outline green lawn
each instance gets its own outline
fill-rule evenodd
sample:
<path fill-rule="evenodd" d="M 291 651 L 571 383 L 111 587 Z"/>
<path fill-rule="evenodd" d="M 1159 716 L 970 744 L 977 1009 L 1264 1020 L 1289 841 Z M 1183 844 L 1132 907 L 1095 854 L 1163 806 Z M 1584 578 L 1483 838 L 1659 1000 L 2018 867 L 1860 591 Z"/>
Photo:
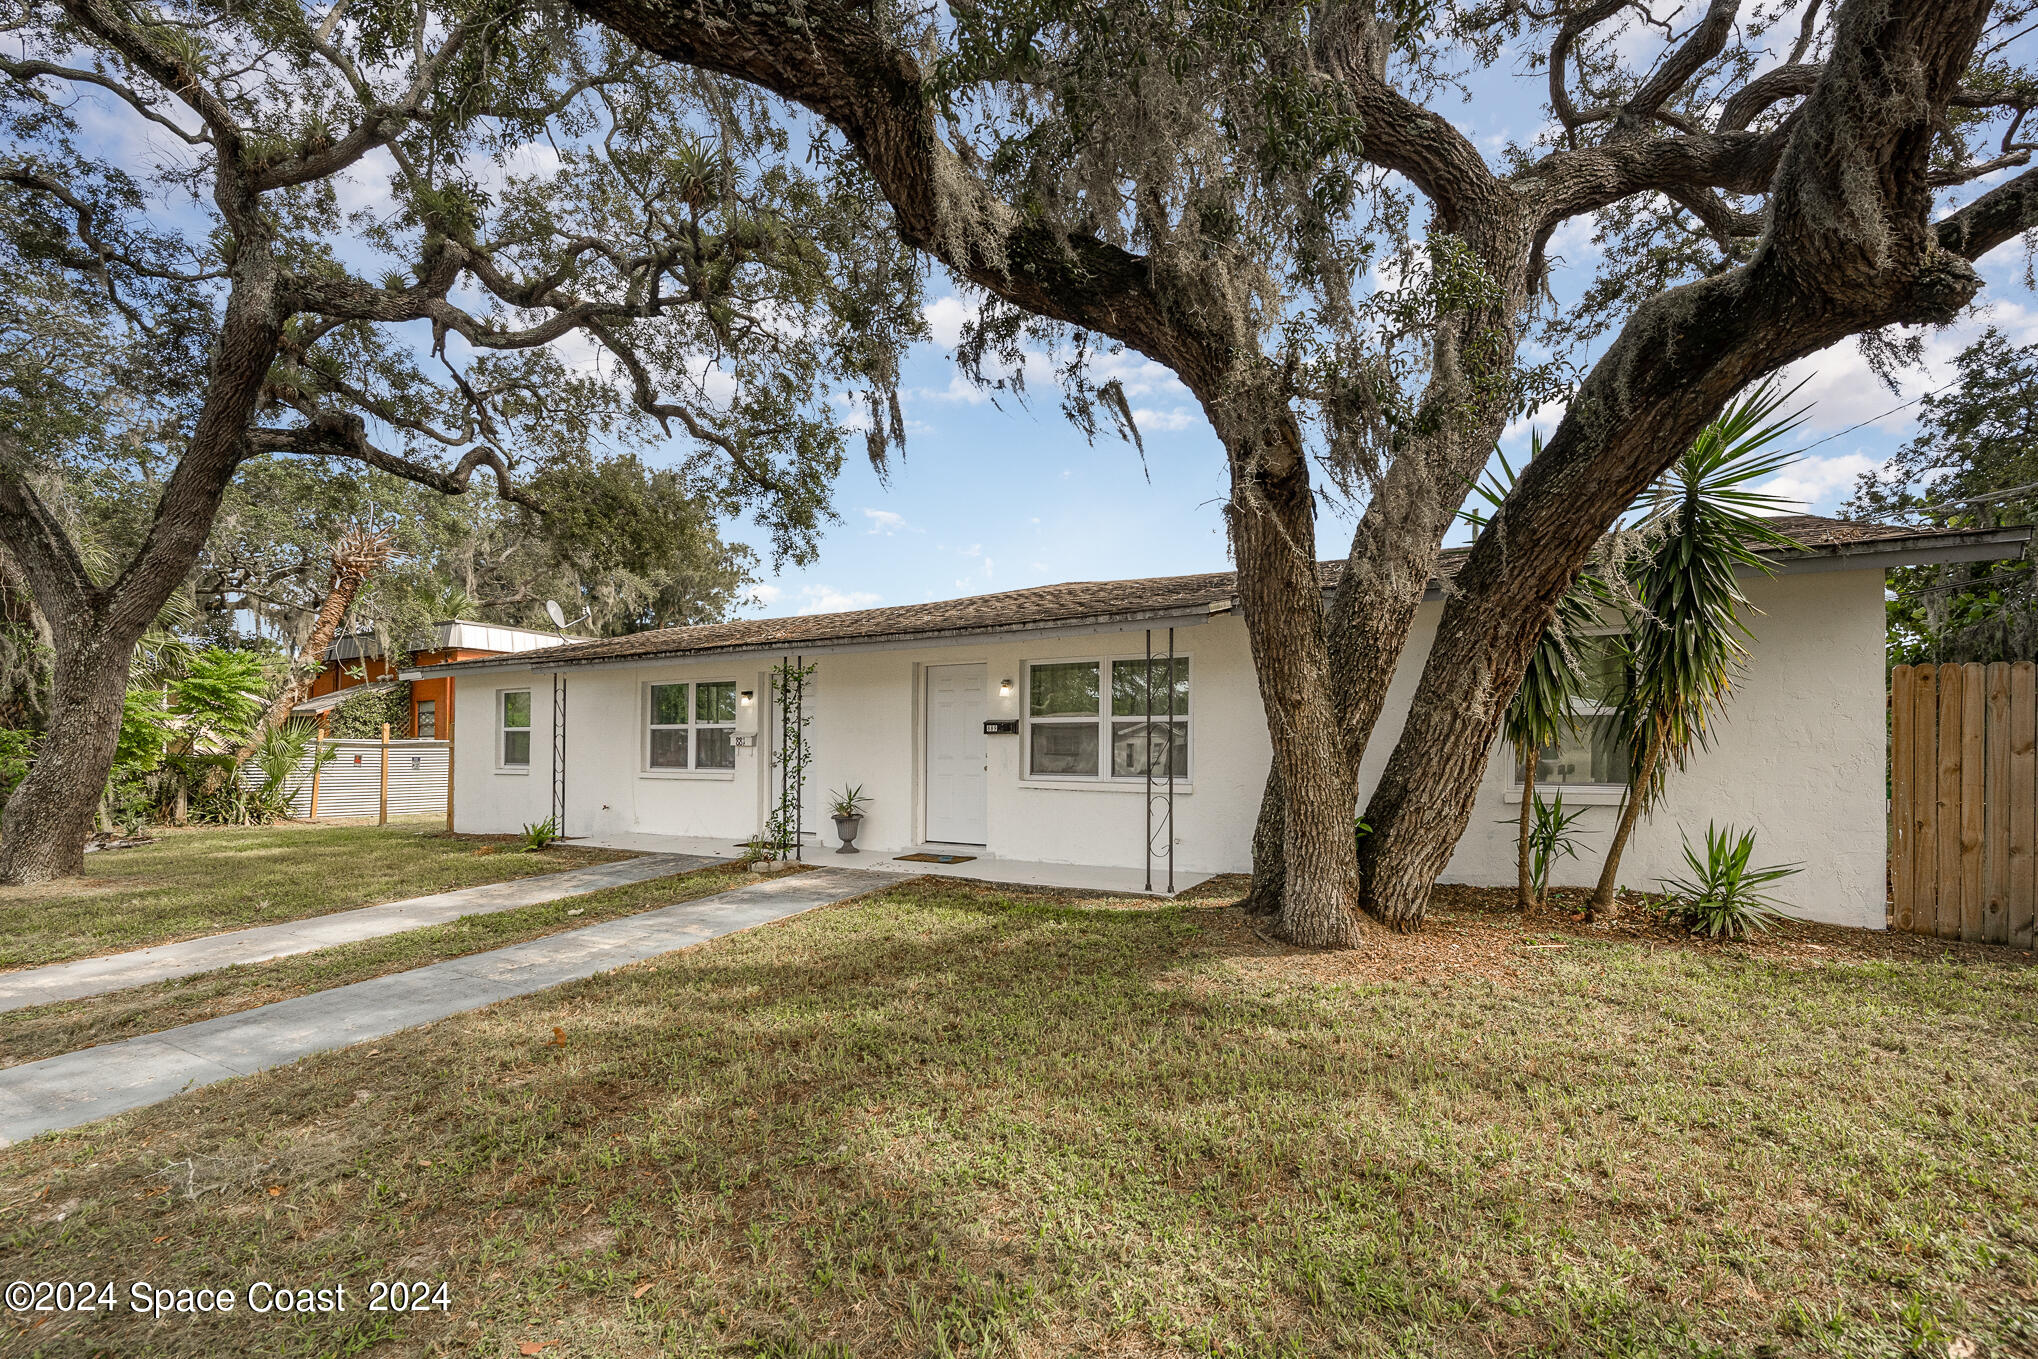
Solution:
<path fill-rule="evenodd" d="M 1838 930 L 1759 949 L 1685 945 L 1648 932 L 1591 939 L 1452 910 L 1418 940 L 1383 940 L 1372 957 L 1304 955 L 1260 943 L 1221 902 L 1152 906 L 1033 897 L 928 880 L 614 973 L 0 1152 L 0 1229 L 14 1277 L 348 1285 L 355 1310 L 323 1319 L 55 1319 L 0 1335 L 19 1352 L 391 1354 L 693 1355 L 1920 1355 L 2033 1353 L 2038 1344 L 2038 990 L 2028 954 L 1847 944 Z M 358 1310 L 369 1281 L 390 1276 L 448 1282 L 450 1310 L 400 1318 Z"/>
<path fill-rule="evenodd" d="M 449 836 L 436 817 L 393 822 L 389 826 L 288 824 L 244 829 L 202 828 L 157 831 L 158 843 L 87 856 L 87 878 L 34 887 L 0 887 L 0 969 L 39 965 L 464 887 L 496 882 L 626 857 L 618 853 L 558 846 L 533 854 L 506 837 Z"/>

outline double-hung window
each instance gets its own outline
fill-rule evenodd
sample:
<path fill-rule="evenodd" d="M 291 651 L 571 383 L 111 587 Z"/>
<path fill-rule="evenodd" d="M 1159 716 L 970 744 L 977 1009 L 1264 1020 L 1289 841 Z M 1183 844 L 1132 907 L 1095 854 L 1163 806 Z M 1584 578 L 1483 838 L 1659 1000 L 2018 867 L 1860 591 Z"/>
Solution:
<path fill-rule="evenodd" d="M 1148 773 L 1186 778 L 1189 770 L 1190 712 L 1189 659 L 1176 657 L 1171 686 L 1167 658 L 1150 662 L 1142 658 L 1040 662 L 1027 666 L 1027 776 L 1046 779 L 1145 779 Z M 1149 720 L 1148 673 L 1152 678 L 1151 713 Z M 1173 723 L 1168 720 L 1171 692 Z"/>
<path fill-rule="evenodd" d="M 734 728 L 737 690 L 734 682 L 661 683 L 649 685 L 647 767 L 652 771 L 701 770 L 732 770 L 735 766 Z"/>
<path fill-rule="evenodd" d="M 1577 640 L 1577 659 L 1584 678 L 1579 693 L 1571 702 L 1575 729 L 1561 729 L 1557 742 L 1542 751 L 1536 765 L 1536 786 L 1617 788 L 1625 786 L 1629 772 L 1629 749 L 1620 738 L 1613 705 L 1621 682 L 1621 657 L 1618 633 L 1589 634 Z M 1524 783 L 1525 767 L 1517 760 L 1513 766 L 1512 784 L 1519 789 Z"/>
<path fill-rule="evenodd" d="M 526 769 L 530 765 L 531 742 L 531 691 L 527 690 L 503 691 L 500 695 L 501 762 L 505 768 Z"/>

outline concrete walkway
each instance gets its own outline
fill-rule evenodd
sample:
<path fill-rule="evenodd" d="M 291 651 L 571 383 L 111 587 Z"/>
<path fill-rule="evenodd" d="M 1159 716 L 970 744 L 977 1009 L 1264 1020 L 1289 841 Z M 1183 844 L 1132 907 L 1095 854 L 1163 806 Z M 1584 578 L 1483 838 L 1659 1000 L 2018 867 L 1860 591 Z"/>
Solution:
<path fill-rule="evenodd" d="M 498 912 L 681 873 L 726 860 L 696 855 L 658 854 L 469 888 L 30 969 L 0 973 L 0 1013 L 60 1001 L 70 1000 L 240 964 L 258 962 L 442 923 L 466 916 Z"/>
<path fill-rule="evenodd" d="M 344 1047 L 609 970 L 898 883 L 895 876 L 829 869 L 780 878 L 483 953 L 287 1000 L 259 1008 L 0 1070 L 0 1145 L 159 1102 L 185 1090 L 291 1062 L 320 1051 Z"/>

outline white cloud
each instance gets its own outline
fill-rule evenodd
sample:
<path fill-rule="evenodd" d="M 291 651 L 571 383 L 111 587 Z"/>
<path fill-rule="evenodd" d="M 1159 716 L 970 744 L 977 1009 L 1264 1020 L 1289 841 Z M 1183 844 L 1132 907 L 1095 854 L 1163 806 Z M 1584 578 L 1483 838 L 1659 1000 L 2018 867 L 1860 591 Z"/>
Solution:
<path fill-rule="evenodd" d="M 1539 430 L 1547 440 L 1561 422 L 1566 410 L 1566 404 L 1562 402 L 1544 403 L 1530 414 L 1518 416 L 1505 427 L 1501 435 L 1501 443 L 1509 445 L 1520 444 L 1526 450 L 1531 432 Z"/>
<path fill-rule="evenodd" d="M 1777 476 L 1754 487 L 1759 492 L 1799 503 L 1800 507 L 1808 507 L 1850 491 L 1860 476 L 1881 466 L 1876 460 L 1858 451 L 1834 456 L 1809 456 L 1801 459 Z"/>
<path fill-rule="evenodd" d="M 1164 399 L 1174 403 L 1191 403 L 1194 398 L 1171 370 L 1133 351 L 1097 352 L 1090 355 L 1089 376 L 1097 385 L 1117 380 L 1129 401 Z M 992 380 L 1023 375 L 1027 392 L 1033 396 L 1059 387 L 1057 366 L 1044 351 L 1025 349 L 1016 369 L 987 359 L 984 376 Z M 955 297 L 943 297 L 922 307 L 933 340 L 951 351 L 959 341 L 964 324 L 974 313 L 969 306 Z M 994 399 L 994 393 L 953 372 L 945 388 L 917 388 L 910 394 L 917 399 L 979 406 Z M 1135 418 L 1159 432 L 1174 432 L 1192 427 L 1198 418 L 1192 405 L 1163 408 L 1156 404 L 1153 409 L 1136 410 Z"/>
<path fill-rule="evenodd" d="M 843 390 L 834 394 L 833 401 L 841 412 L 837 417 L 838 424 L 847 431 L 860 432 L 870 430 L 872 422 L 867 396 L 859 393 Z"/>
<path fill-rule="evenodd" d="M 972 309 L 956 297 L 947 296 L 923 306 L 923 316 L 934 341 L 946 349 L 953 350 L 959 341 L 964 324 L 974 315 Z"/>
<path fill-rule="evenodd" d="M 512 180 L 548 179 L 559 174 L 563 163 L 559 150 L 549 143 L 533 141 L 521 144 L 498 156 L 475 156 L 467 158 L 466 167 L 475 178 L 479 187 L 493 196 L 499 196 Z"/>
<path fill-rule="evenodd" d="M 1577 269 L 1589 267 L 1599 259 L 1601 252 L 1594 239 L 1598 226 L 1595 215 L 1588 214 L 1565 220 L 1552 234 L 1545 248 L 1545 255 L 1554 267 Z"/>
<path fill-rule="evenodd" d="M 1179 400 L 1190 400 L 1190 393 L 1171 370 L 1139 354 L 1129 351 L 1095 353 L 1091 358 L 1090 369 L 1093 380 L 1100 383 L 1117 379 L 1129 400 L 1163 395 Z"/>
<path fill-rule="evenodd" d="M 1791 403 L 1792 409 L 1809 404 L 1805 430 L 1833 431 L 1861 424 L 1893 434 L 1908 431 L 1916 418 L 1916 406 L 1903 404 L 1954 380 L 1953 359 L 1994 323 L 2012 343 L 2025 344 L 2038 340 L 2038 311 L 2008 300 L 1999 301 L 1951 326 L 1924 334 L 1923 365 L 1898 374 L 1899 393 L 1895 395 L 1873 373 L 1854 339 L 1842 341 L 1785 369 L 1781 377 L 1784 385 L 1804 384 Z"/>
<path fill-rule="evenodd" d="M 1142 434 L 1154 432 L 1176 432 L 1190 428 L 1196 423 L 1197 413 L 1182 407 L 1174 407 L 1164 410 L 1137 408 L 1133 410 L 1134 421 Z"/>
<path fill-rule="evenodd" d="M 783 595 L 783 591 L 780 587 L 768 584 L 759 584 L 752 587 L 748 593 L 749 601 L 759 607 L 769 607 L 777 602 Z"/>
<path fill-rule="evenodd" d="M 912 394 L 919 399 L 935 401 L 957 402 L 973 406 L 985 404 L 993 398 L 991 392 L 965 379 L 960 373 L 952 374 L 948 386 L 944 389 L 917 388 Z"/>
<path fill-rule="evenodd" d="M 882 597 L 876 593 L 863 591 L 842 591 L 833 587 L 808 585 L 802 588 L 802 604 L 798 611 L 800 616 L 866 609 L 877 605 Z"/>
<path fill-rule="evenodd" d="M 890 536 L 899 529 L 907 526 L 904 517 L 896 512 L 872 508 L 864 508 L 862 512 L 871 522 L 870 534 Z"/>
<path fill-rule="evenodd" d="M 378 215 L 392 211 L 395 205 L 391 192 L 391 182 L 396 172 L 395 164 L 386 149 L 377 147 L 332 180 L 339 210 L 343 218 L 364 210 Z"/>

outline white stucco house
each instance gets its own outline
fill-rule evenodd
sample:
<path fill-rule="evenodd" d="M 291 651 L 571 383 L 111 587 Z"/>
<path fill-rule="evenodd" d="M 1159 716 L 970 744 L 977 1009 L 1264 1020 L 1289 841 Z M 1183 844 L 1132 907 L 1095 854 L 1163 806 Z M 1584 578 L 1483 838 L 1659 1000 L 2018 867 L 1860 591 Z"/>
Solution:
<path fill-rule="evenodd" d="M 932 850 L 976 857 L 966 870 L 997 879 L 1002 865 L 1063 865 L 1095 871 L 1098 885 L 1165 888 L 1170 847 L 1175 887 L 1250 867 L 1250 840 L 1271 750 L 1230 572 L 1181 577 L 1056 585 L 930 604 L 670 629 L 419 669 L 406 677 L 459 676 L 464 717 L 453 744 L 455 830 L 508 833 L 563 809 L 562 834 L 631 847 L 732 848 L 763 828 L 778 787 L 769 670 L 790 657 L 815 667 L 802 697 L 812 755 L 804 794 L 805 857 L 831 861 L 837 841 L 825 812 L 829 790 L 860 783 L 871 800 L 853 864 L 886 867 L 901 853 Z M 1624 862 L 1624 881 L 1641 888 L 1681 869 L 1680 834 L 1700 838 L 1708 820 L 1755 826 L 1765 861 L 1802 861 L 1809 870 L 1785 884 L 1796 911 L 1809 918 L 1879 928 L 1885 923 L 1885 569 L 1903 563 L 2016 557 L 2029 530 L 1916 532 L 1802 516 L 1779 522 L 1804 548 L 1775 555 L 1776 576 L 1748 580 L 1754 638 L 1749 669 L 1713 746 L 1671 780 L 1664 804 L 1639 826 Z M 1621 758 L 1589 711 L 1583 739 L 1543 760 L 1537 784 L 1588 808 L 1582 856 L 1559 866 L 1559 882 L 1591 883 L 1618 807 Z M 1511 884 L 1520 776 L 1508 751 L 1497 747 L 1446 881 Z M 1368 793 L 1391 750 L 1443 606 L 1433 581 L 1361 774 Z M 1153 704 L 1164 710 L 1169 642 L 1178 666 L 1170 834 L 1163 717 L 1148 723 L 1145 675 L 1155 674 Z"/>

